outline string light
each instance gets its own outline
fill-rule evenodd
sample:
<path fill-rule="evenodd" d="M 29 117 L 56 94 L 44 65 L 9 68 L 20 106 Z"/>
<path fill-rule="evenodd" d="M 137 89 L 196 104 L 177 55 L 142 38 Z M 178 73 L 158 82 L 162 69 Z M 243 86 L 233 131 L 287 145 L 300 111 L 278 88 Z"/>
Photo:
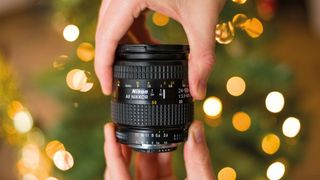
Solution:
<path fill-rule="evenodd" d="M 269 111 L 273 113 L 277 113 L 279 112 L 283 109 L 285 102 L 283 95 L 279 92 L 273 91 L 274 92 L 270 92 L 267 96 L 265 102 L 266 107 Z"/>
<path fill-rule="evenodd" d="M 251 124 L 251 119 L 249 115 L 247 113 L 243 112 L 239 112 L 235 113 L 232 119 L 232 123 L 234 128 L 239 131 L 242 132 L 246 131 L 250 128 Z"/>
<path fill-rule="evenodd" d="M 92 44 L 85 42 L 83 43 L 81 43 L 77 49 L 77 55 L 79 59 L 85 62 L 88 62 L 94 59 L 94 48 Z"/>
<path fill-rule="evenodd" d="M 25 111 L 20 111 L 15 114 L 13 118 L 13 123 L 16 130 L 21 133 L 25 133 L 31 130 L 31 129 L 33 125 L 33 121 L 32 117 L 29 112 Z"/>
<path fill-rule="evenodd" d="M 237 175 L 236 172 L 233 168 L 229 167 L 224 167 L 226 168 L 221 169 L 218 174 L 218 180 L 235 180 Z"/>
<path fill-rule="evenodd" d="M 250 37 L 254 38 L 258 38 L 263 32 L 263 26 L 261 22 L 256 18 L 253 18 L 248 20 L 244 23 L 243 28 Z"/>
<path fill-rule="evenodd" d="M 52 140 L 54 141 L 50 141 L 47 145 L 45 149 L 47 156 L 51 158 L 52 159 L 54 155 L 57 151 L 64 150 L 65 150 L 65 149 L 64 145 L 60 142 L 56 140 Z"/>
<path fill-rule="evenodd" d="M 300 122 L 297 118 L 291 117 L 290 117 L 286 119 L 283 124 L 282 129 L 283 134 L 288 137 L 292 138 L 296 136 L 299 132 L 301 127 Z"/>
<path fill-rule="evenodd" d="M 245 82 L 241 77 L 235 76 L 233 77 L 232 77 L 227 81 L 226 88 L 229 94 L 233 96 L 239 96 L 243 94 L 245 90 L 246 86 Z"/>
<path fill-rule="evenodd" d="M 211 118 L 215 118 L 219 117 L 222 111 L 222 104 L 220 99 L 216 97 L 213 96 L 208 98 L 204 101 L 203 107 L 203 111 L 204 109 L 205 114 Z"/>
<path fill-rule="evenodd" d="M 66 80 L 68 87 L 74 90 L 78 90 L 82 89 L 82 87 L 86 84 L 87 80 L 87 75 L 86 77 L 85 71 L 78 69 L 74 69 L 68 72 Z"/>
<path fill-rule="evenodd" d="M 72 24 L 69 25 L 68 25 L 64 28 L 63 32 L 63 36 L 66 41 L 73 42 L 73 41 L 77 40 L 77 39 L 79 36 L 80 32 L 78 27 Z"/>
<path fill-rule="evenodd" d="M 64 171 L 68 170 L 73 167 L 74 163 L 73 157 L 72 156 L 68 151 L 62 150 L 60 150 L 56 152 L 53 157 L 53 161 L 56 167 L 61 170 Z"/>
<path fill-rule="evenodd" d="M 154 14 L 153 12 L 152 19 L 154 24 L 161 27 L 162 26 L 164 26 L 168 24 L 170 19 L 169 17 L 160 13 L 156 12 Z"/>
<path fill-rule="evenodd" d="M 277 152 L 280 146 L 280 140 L 278 136 L 274 134 L 268 134 L 263 138 L 262 142 L 261 147 L 262 145 L 262 150 L 266 153 L 270 155 L 271 155 Z"/>
<path fill-rule="evenodd" d="M 247 0 L 232 0 L 233 2 L 238 4 L 242 4 L 246 3 Z"/>
<path fill-rule="evenodd" d="M 267 171 L 267 175 L 268 179 L 273 180 L 278 180 L 282 178 L 285 172 L 285 167 L 283 163 L 279 162 L 275 162 L 273 163 L 268 167 Z"/>
<path fill-rule="evenodd" d="M 231 43 L 234 38 L 235 34 L 234 32 L 234 28 L 231 22 L 229 21 L 228 23 L 224 23 L 218 24 L 216 25 L 215 34 L 215 38 L 218 43 L 223 44 L 227 44 Z"/>

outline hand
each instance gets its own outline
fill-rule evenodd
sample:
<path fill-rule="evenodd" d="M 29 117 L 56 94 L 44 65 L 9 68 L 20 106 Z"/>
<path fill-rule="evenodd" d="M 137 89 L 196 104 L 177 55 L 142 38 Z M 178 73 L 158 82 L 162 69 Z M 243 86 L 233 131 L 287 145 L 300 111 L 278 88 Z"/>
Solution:
<path fill-rule="evenodd" d="M 184 145 L 184 157 L 188 180 L 196 180 L 200 179 L 205 180 L 212 180 L 214 177 L 211 164 L 209 151 L 205 140 L 203 124 L 199 121 L 194 121 L 189 129 L 188 139 Z M 131 150 L 125 145 L 120 144 L 116 142 L 114 123 L 107 123 L 104 128 L 105 134 L 105 141 L 104 148 L 107 165 L 105 176 L 105 180 L 129 180 L 131 179 L 129 171 L 129 167 L 131 158 Z M 176 179 L 172 169 L 172 153 L 166 153 L 152 154 L 146 153 L 137 153 L 135 164 L 136 179 L 143 180 L 172 180 Z"/>
<path fill-rule="evenodd" d="M 135 18 L 139 16 L 140 12 L 147 8 L 164 14 L 174 19 L 182 24 L 188 38 L 190 47 L 189 66 L 189 82 L 191 94 L 195 99 L 202 99 L 205 97 L 207 80 L 214 63 L 214 55 L 213 51 L 214 43 L 214 29 L 217 22 L 219 12 L 225 0 L 137 0 L 103 0 L 100 11 L 96 35 L 96 49 L 95 70 L 101 84 L 104 94 L 110 95 L 112 91 L 112 67 L 114 59 L 114 54 L 118 43 L 125 34 L 133 22 Z"/>

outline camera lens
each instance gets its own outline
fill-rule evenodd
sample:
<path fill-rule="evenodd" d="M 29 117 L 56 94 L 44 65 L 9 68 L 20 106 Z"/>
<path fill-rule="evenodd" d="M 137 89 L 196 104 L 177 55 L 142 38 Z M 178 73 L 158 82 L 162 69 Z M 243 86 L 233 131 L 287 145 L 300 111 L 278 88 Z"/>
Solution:
<path fill-rule="evenodd" d="M 118 46 L 115 57 L 115 61 L 113 69 L 113 90 L 111 104 L 112 118 L 116 125 L 116 135 L 117 139 L 120 143 L 125 144 L 137 151 L 142 152 L 167 152 L 177 149 L 177 144 L 186 140 L 188 132 L 188 128 L 193 119 L 193 101 L 189 91 L 188 78 L 188 64 L 187 60 L 189 51 L 189 47 L 185 45 L 158 45 L 136 44 L 125 44 Z"/>

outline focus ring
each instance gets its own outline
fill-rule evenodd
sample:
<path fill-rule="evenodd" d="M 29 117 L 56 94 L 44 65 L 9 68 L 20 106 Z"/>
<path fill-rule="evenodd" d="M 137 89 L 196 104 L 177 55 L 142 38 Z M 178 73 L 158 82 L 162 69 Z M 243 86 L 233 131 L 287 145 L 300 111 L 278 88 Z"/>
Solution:
<path fill-rule="evenodd" d="M 187 78 L 186 66 L 182 65 L 173 65 L 167 66 L 163 65 L 145 66 L 135 66 L 121 65 L 115 64 L 114 67 L 114 78 L 123 79 L 182 79 Z"/>
<path fill-rule="evenodd" d="M 179 104 L 160 104 L 156 105 L 146 104 L 128 104 L 115 102 L 111 101 L 112 111 L 112 118 L 116 123 L 125 125 L 134 126 L 143 126 L 141 127 L 150 126 L 184 126 L 193 120 L 193 103 Z"/>

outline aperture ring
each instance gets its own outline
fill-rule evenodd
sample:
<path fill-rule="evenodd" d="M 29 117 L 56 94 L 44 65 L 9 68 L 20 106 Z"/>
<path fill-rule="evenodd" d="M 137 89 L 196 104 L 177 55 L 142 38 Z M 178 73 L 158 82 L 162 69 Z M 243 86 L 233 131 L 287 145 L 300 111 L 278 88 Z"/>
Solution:
<path fill-rule="evenodd" d="M 113 121 L 119 124 L 131 126 L 139 126 L 143 127 L 150 126 L 184 126 L 193 120 L 193 103 L 173 104 L 160 104 L 156 105 L 148 104 L 128 104 L 115 102 L 111 102 L 112 117 Z"/>
<path fill-rule="evenodd" d="M 137 66 L 123 65 L 115 64 L 113 69 L 114 73 L 114 78 L 123 79 L 183 79 L 187 78 L 187 74 L 186 67 L 183 65 L 161 65 L 141 66 Z"/>

